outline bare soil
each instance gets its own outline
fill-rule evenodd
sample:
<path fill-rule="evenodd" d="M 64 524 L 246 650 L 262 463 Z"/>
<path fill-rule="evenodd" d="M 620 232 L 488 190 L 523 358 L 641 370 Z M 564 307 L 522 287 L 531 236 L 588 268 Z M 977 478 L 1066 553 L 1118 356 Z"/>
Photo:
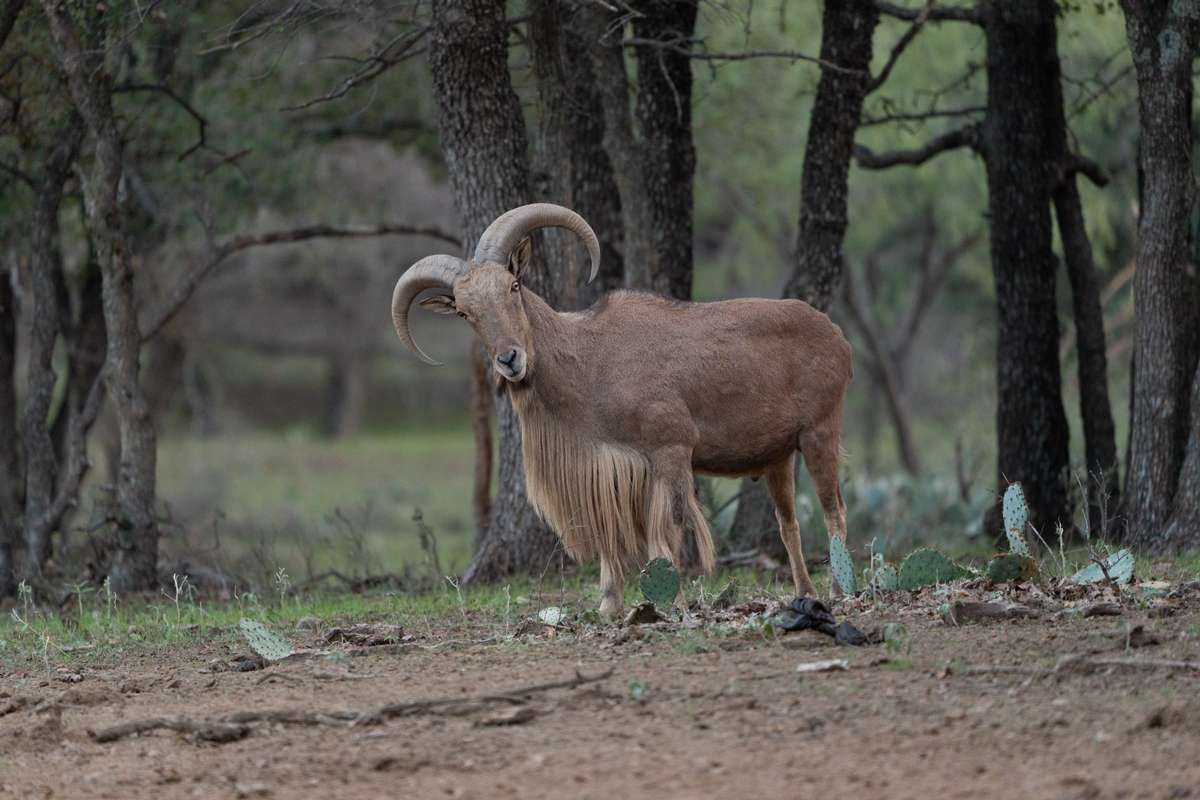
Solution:
<path fill-rule="evenodd" d="M 1200 798 L 1200 672 L 1138 666 L 1062 669 L 1053 674 L 969 673 L 966 664 L 1052 668 L 1060 656 L 1075 654 L 1135 660 L 1200 660 L 1200 611 L 1194 599 L 1153 618 L 1128 608 L 1122 617 L 1016 619 L 952 627 L 928 609 L 848 609 L 847 617 L 866 630 L 890 619 L 903 620 L 910 634 L 910 648 L 845 648 L 811 631 L 768 639 L 752 629 L 721 637 L 708 628 L 611 627 L 550 635 L 539 625 L 522 637 L 475 644 L 444 644 L 464 632 L 444 630 L 403 647 L 374 647 L 364 657 L 314 658 L 249 672 L 210 672 L 210 661 L 236 655 L 226 640 L 201 642 L 173 655 L 82 672 L 77 684 L 65 672 L 0 675 L 0 795 L 27 798 L 323 797 L 502 798 L 884 797 L 889 798 Z M 298 724 L 256 723 L 242 740 L 217 745 L 166 730 L 98 744 L 88 732 L 147 717 L 211 719 L 246 710 L 363 711 L 401 701 L 510 692 L 515 687 L 607 671 L 612 675 L 595 683 L 491 703 L 458 705 L 380 722 Z M 850 662 L 847 671 L 796 674 L 799 663 L 838 658 Z M 1122 633 L 1140 622 L 1149 636 L 1130 640 Z"/>

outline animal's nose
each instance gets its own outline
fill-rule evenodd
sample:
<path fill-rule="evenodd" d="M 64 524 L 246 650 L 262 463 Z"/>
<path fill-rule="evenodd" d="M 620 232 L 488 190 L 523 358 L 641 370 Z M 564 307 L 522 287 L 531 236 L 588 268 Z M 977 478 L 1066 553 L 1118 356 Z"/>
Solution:
<path fill-rule="evenodd" d="M 511 350 L 497 356 L 497 360 L 506 366 L 512 366 L 518 355 L 517 349 L 509 349 Z"/>

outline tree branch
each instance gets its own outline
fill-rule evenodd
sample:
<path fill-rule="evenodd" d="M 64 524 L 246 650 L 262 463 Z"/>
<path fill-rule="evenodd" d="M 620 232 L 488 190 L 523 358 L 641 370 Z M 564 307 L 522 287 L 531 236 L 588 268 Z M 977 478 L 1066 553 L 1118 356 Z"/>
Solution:
<path fill-rule="evenodd" d="M 973 124 L 949 132 L 935 138 L 922 147 L 914 150 L 891 151 L 880 154 L 875 154 L 863 145 L 854 144 L 854 159 L 860 168 L 873 170 L 884 169 L 899 165 L 918 166 L 923 164 L 940 154 L 955 149 L 966 147 L 979 151 L 979 125 Z"/>
<path fill-rule="evenodd" d="M 1059 178 L 1060 182 L 1078 173 L 1087 177 L 1092 184 L 1099 188 L 1107 186 L 1110 180 L 1109 176 L 1099 164 L 1091 159 L 1077 153 L 1070 153 L 1068 157 L 1066 163 L 1061 166 Z"/>
<path fill-rule="evenodd" d="M 903 52 L 915 38 L 927 20 L 934 6 L 934 0 L 926 0 L 925 4 L 908 29 L 895 44 L 881 72 L 869 82 L 865 94 L 869 95 L 881 87 L 888 79 L 892 71 Z"/>
<path fill-rule="evenodd" d="M 655 47 L 683 55 L 695 60 L 708 61 L 736 61 L 769 58 L 775 58 L 793 61 L 802 61 L 816 64 L 830 71 L 856 76 L 864 75 L 863 71 L 847 68 L 808 54 L 797 51 L 775 51 L 771 50 L 725 53 L 700 51 L 687 48 L 687 44 L 698 45 L 702 44 L 702 40 L 687 39 L 659 40 L 636 37 L 628 37 L 621 41 L 622 47 Z"/>
<path fill-rule="evenodd" d="M 987 110 L 985 106 L 972 106 L 963 108 L 942 110 L 932 109 L 928 111 L 888 114 L 878 117 L 867 117 L 860 121 L 859 128 L 863 128 L 901 122 L 922 122 L 930 119 L 968 116 L 972 114 L 983 113 Z"/>
<path fill-rule="evenodd" d="M 296 111 L 343 97 L 356 87 L 368 83 L 381 75 L 392 67 L 424 52 L 424 48 L 414 49 L 430 30 L 428 26 L 403 31 L 374 53 L 361 60 L 363 66 L 343 79 L 339 85 L 323 95 L 294 106 L 284 106 L 281 111 Z"/>
<path fill-rule="evenodd" d="M 182 161 L 198 150 L 206 146 L 207 120 L 185 99 L 168 86 L 156 84 L 123 84 L 113 87 L 113 93 L 153 92 L 165 95 L 179 106 L 196 121 L 198 128 L 198 140 L 178 157 L 177 161 Z"/>
<path fill-rule="evenodd" d="M 144 342 L 156 335 L 179 311 L 206 277 L 221 263 L 236 253 L 253 248 L 282 243 L 292 243 L 318 238 L 360 238 L 393 235 L 415 235 L 438 239 L 459 247 L 463 244 L 459 238 L 435 226 L 385 224 L 374 226 L 342 226 L 317 225 L 258 234 L 237 236 L 212 249 L 208 257 L 188 270 L 170 291 L 165 301 L 153 312 L 147 316 L 140 335 Z"/>
<path fill-rule="evenodd" d="M 931 9 L 927 18 L 935 22 L 948 21 L 965 22 L 983 26 L 983 17 L 976 8 L 964 6 L 940 6 Z M 911 21 L 915 20 L 923 13 L 923 9 L 909 8 L 881 0 L 874 0 L 875 7 L 882 13 L 895 18 Z"/>

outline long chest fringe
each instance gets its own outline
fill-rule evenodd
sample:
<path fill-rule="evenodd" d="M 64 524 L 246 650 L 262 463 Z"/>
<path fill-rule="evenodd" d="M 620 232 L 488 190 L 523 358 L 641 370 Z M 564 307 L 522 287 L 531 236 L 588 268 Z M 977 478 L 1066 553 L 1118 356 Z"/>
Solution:
<path fill-rule="evenodd" d="M 527 412 L 519 414 L 525 479 L 528 497 L 536 510 L 555 530 L 569 554 L 579 562 L 600 556 L 628 566 L 644 562 L 647 551 L 645 516 L 655 490 L 646 458 L 635 450 L 614 445 L 584 441 L 550 416 Z"/>

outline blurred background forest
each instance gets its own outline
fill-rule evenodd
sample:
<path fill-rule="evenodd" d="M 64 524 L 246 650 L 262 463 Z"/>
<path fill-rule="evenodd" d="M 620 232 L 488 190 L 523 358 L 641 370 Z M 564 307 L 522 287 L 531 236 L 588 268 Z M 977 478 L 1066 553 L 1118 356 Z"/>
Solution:
<path fill-rule="evenodd" d="M 13 356 L 0 380 L 11 380 L 6 448 L 8 580 L 66 576 L 99 582 L 146 534 L 158 537 L 157 571 L 264 584 L 282 567 L 296 584 L 334 570 L 352 580 L 428 567 L 453 576 L 467 568 L 477 543 L 471 332 L 460 322 L 414 313 L 415 337 L 447 366 L 427 368 L 398 346 L 386 308 L 392 283 L 407 266 L 430 252 L 458 253 L 479 233 L 456 200 L 436 70 L 444 15 L 500 8 L 508 73 L 528 134 L 530 200 L 566 201 L 548 122 L 555 110 L 536 36 L 548 13 L 562 28 L 564 57 L 592 50 L 624 67 L 634 136 L 654 135 L 653 110 L 639 103 L 650 65 L 690 70 L 691 82 L 669 113 L 694 145 L 693 218 L 677 224 L 691 235 L 691 298 L 780 297 L 798 271 L 802 181 L 828 40 L 828 16 L 871 7 L 869 88 L 854 122 L 841 275 L 826 307 L 854 345 L 857 365 L 845 426 L 845 485 L 854 547 L 901 552 L 933 537 L 959 550 L 991 545 L 985 517 L 997 491 L 999 309 L 989 225 L 989 167 L 980 147 L 945 142 L 989 117 L 989 7 L 792 0 L 707 0 L 690 3 L 694 30 L 651 29 L 656 17 L 679 18 L 671 2 L 431 3 L 399 0 L 179 0 L 88 4 L 6 0 L 0 26 L 0 300 Z M 1139 211 L 1138 83 L 1124 15 L 1115 1 L 1024 4 L 1052 9 L 1068 152 L 1081 155 L 1077 185 L 1102 317 L 1113 438 L 1124 456 L 1130 436 L 1130 366 L 1135 340 L 1133 282 Z M 1080 409 L 1094 389 L 1080 389 L 1074 300 L 1059 227 L 1054 228 L 1050 320 L 1069 435 L 1066 528 L 1086 511 L 1090 472 Z M 118 314 L 101 277 L 127 257 L 135 323 L 125 354 L 140 352 L 139 403 L 128 415 L 94 388 Z M 704 481 L 702 495 L 731 558 L 764 559 L 734 526 L 744 497 L 735 481 Z M 152 420 L 151 501 L 116 479 L 139 444 L 137 418 Z M 823 529 L 804 478 L 801 507 L 806 549 L 825 551 Z M 107 209 L 122 220 L 115 247 L 97 228 Z M 105 153 L 122 159 L 106 202 Z M 579 208 L 603 237 L 620 217 L 598 218 Z"/>

